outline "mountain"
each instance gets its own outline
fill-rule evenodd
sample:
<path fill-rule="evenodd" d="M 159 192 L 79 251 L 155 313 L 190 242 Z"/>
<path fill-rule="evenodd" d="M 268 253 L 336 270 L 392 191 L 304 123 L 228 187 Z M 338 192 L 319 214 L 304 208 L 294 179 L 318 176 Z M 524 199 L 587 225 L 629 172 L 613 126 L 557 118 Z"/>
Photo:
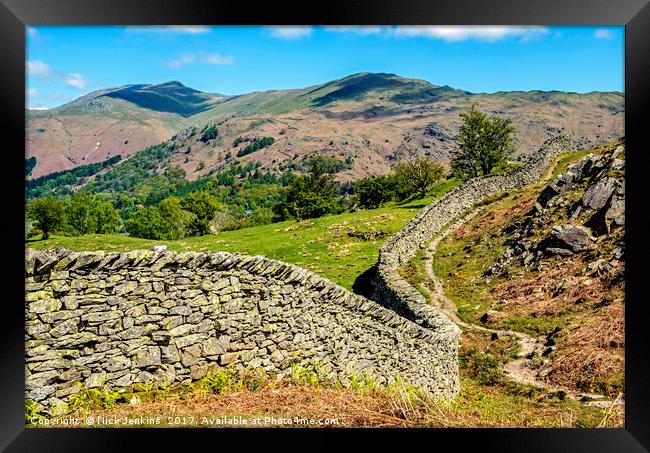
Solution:
<path fill-rule="evenodd" d="M 519 155 L 526 155 L 551 136 L 560 132 L 571 136 L 585 146 L 611 141 L 623 135 L 624 96 L 615 92 L 598 92 L 583 94 L 552 91 L 473 93 L 450 87 L 384 73 L 360 73 L 307 88 L 256 92 L 234 96 L 200 92 L 175 81 L 154 85 L 130 85 L 96 91 L 67 104 L 48 111 L 28 111 L 26 157 L 36 157 L 36 165 L 29 177 L 36 177 L 85 164 L 100 162 L 117 155 L 127 157 L 147 146 L 170 140 L 183 152 L 176 153 L 166 165 L 181 165 L 191 180 L 209 174 L 233 159 L 259 137 L 273 137 L 274 143 L 241 156 L 242 161 L 257 160 L 264 167 L 280 172 L 288 168 L 299 168 L 304 160 L 317 153 L 351 161 L 353 166 L 339 175 L 342 180 L 356 179 L 365 175 L 386 173 L 403 156 L 427 156 L 444 164 L 448 162 L 460 121 L 459 113 L 478 101 L 480 110 L 512 120 L 519 137 Z M 216 129 L 216 137 L 202 138 L 203 131 L 211 125 Z"/>

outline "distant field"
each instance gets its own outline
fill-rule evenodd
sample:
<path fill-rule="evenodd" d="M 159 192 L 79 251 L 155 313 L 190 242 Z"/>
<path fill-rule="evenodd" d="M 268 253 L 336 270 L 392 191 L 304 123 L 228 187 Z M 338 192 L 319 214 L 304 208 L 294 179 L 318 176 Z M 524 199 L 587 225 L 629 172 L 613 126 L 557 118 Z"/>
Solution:
<path fill-rule="evenodd" d="M 64 248 L 87 251 L 124 251 L 150 248 L 154 245 L 166 244 L 171 251 L 214 251 L 239 252 L 252 255 L 260 255 L 300 265 L 351 290 L 357 277 L 373 266 L 377 259 L 379 249 L 388 236 L 398 231 L 423 207 L 449 190 L 456 184 L 455 180 L 441 182 L 430 196 L 401 205 L 392 205 L 376 209 L 327 216 L 316 219 L 300 221 L 288 221 L 199 237 L 193 237 L 175 241 L 161 241 L 140 239 L 118 234 L 101 235 L 95 234 L 72 237 L 52 235 L 48 241 L 30 240 L 25 246 L 38 249 L 53 248 Z"/>

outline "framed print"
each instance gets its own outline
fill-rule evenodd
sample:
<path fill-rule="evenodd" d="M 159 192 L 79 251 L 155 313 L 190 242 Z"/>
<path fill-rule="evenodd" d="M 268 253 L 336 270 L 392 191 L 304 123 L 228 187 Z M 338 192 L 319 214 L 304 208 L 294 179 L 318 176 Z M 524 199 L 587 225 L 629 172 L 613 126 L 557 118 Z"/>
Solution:
<path fill-rule="evenodd" d="M 647 106 L 648 2 L 468 2 L 334 2 L 314 12 L 276 3 L 255 7 L 207 2 L 133 3 L 2 1 L 3 115 L 6 149 L 4 234 L 10 246 L 4 273 L 8 293 L 2 353 L 6 404 L 2 443 L 9 451 L 26 451 L 45 443 L 49 450 L 103 449 L 131 434 L 162 440 L 187 428 L 189 435 L 240 435 L 245 428 L 276 433 L 401 433 L 439 436 L 493 451 L 648 451 L 648 366 L 644 280 L 647 224 L 644 205 L 647 140 L 641 118 Z"/>

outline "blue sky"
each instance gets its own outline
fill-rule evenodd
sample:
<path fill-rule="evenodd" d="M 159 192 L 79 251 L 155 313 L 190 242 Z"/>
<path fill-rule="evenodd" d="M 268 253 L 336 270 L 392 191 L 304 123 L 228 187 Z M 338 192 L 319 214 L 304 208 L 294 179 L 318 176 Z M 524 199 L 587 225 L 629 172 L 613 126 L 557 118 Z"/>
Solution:
<path fill-rule="evenodd" d="M 424 79 L 436 85 L 447 85 L 475 92 L 523 90 L 606 91 L 624 91 L 624 30 L 623 26 L 607 27 L 504 27 L 500 26 L 352 27 L 168 26 L 162 27 L 88 26 L 27 27 L 27 105 L 31 108 L 52 108 L 96 89 L 138 83 L 160 83 L 174 79 L 202 91 L 232 95 L 272 89 L 301 88 L 360 72 L 386 72 L 408 77 Z"/>

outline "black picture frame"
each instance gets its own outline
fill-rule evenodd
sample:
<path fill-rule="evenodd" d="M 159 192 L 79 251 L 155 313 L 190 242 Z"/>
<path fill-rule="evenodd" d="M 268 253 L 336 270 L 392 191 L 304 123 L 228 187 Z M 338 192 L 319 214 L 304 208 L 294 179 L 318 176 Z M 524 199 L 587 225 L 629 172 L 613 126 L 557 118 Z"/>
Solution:
<path fill-rule="evenodd" d="M 3 220 L 0 224 L 4 240 L 2 282 L 2 323 L 0 349 L 2 408 L 0 448 L 9 451 L 100 451 L 128 448 L 136 438 L 145 442 L 149 448 L 169 444 L 171 437 L 182 436 L 187 445 L 194 444 L 196 448 L 224 448 L 223 432 L 194 429 L 189 433 L 176 430 L 159 430 L 155 434 L 148 429 L 129 430 L 89 429 L 24 429 L 24 308 L 19 302 L 24 296 L 20 262 L 24 260 L 24 227 L 23 166 L 25 107 L 25 25 L 147 25 L 251 24 L 380 25 L 406 24 L 416 25 L 622 25 L 626 27 L 625 60 L 626 198 L 626 254 L 626 396 L 625 429 L 449 429 L 419 430 L 420 439 L 427 448 L 454 448 L 472 445 L 481 451 L 569 451 L 573 452 L 646 451 L 650 450 L 649 367 L 645 259 L 649 255 L 647 235 L 650 226 L 645 214 L 649 145 L 643 115 L 650 105 L 648 85 L 650 81 L 650 6 L 647 0 L 610 1 L 606 0 L 537 0 L 353 1 L 331 0 L 321 3 L 262 2 L 258 4 L 245 2 L 122 0 L 0 0 L 0 79 L 0 123 L 2 127 L 2 170 Z M 412 438 L 413 432 L 389 430 L 388 435 L 408 448 L 421 448 Z M 247 444 L 263 436 L 247 436 L 248 431 L 232 430 L 229 438 Z M 331 442 L 337 448 L 336 436 L 324 436 L 318 431 L 319 447 Z M 387 431 L 371 430 L 369 438 L 382 441 Z M 305 430 L 282 430 L 283 434 L 304 436 Z M 298 448 L 298 444 L 285 444 L 279 448 Z M 369 434 L 368 430 L 352 430 L 356 433 Z M 300 447 L 312 449 L 311 442 Z M 405 435 L 403 439 L 394 438 L 399 433 Z"/>

